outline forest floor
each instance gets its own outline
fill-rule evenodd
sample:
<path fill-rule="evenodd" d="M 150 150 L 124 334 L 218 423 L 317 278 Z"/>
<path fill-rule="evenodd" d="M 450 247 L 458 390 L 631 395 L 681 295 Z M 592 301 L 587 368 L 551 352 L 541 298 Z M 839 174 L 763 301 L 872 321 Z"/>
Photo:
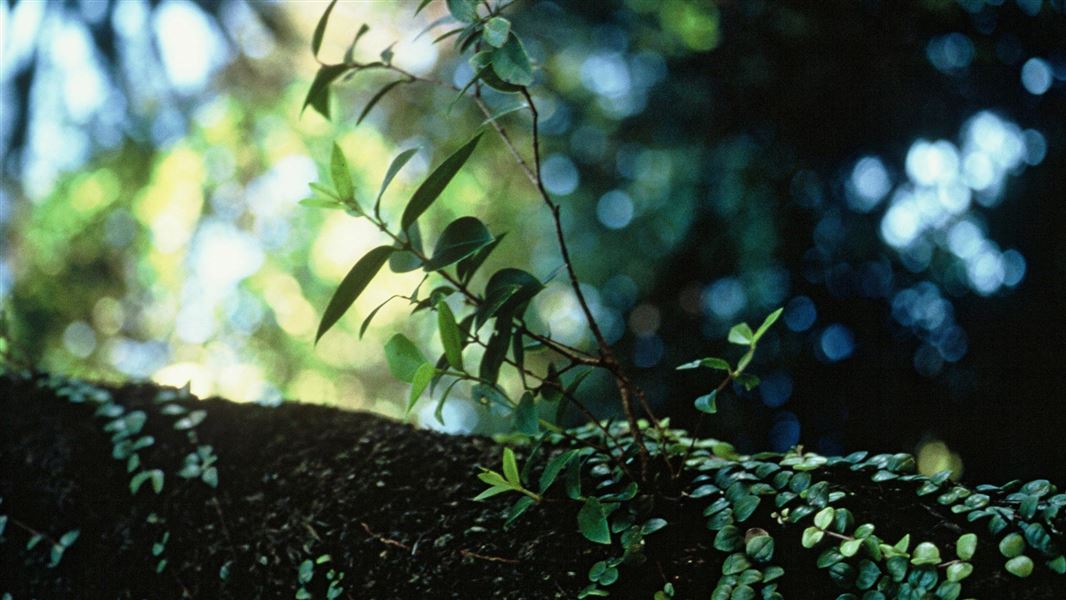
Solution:
<path fill-rule="evenodd" d="M 157 385 L 131 385 L 108 389 L 117 405 L 147 413 L 143 429 L 155 442 L 140 453 L 145 468 L 159 469 L 166 475 L 161 493 L 155 495 L 148 483 L 132 496 L 125 462 L 112 459 L 113 446 L 93 403 L 72 404 L 47 387 L 5 376 L 0 378 L 0 513 L 10 517 L 0 545 L 1 590 L 15 598 L 292 598 L 300 586 L 300 564 L 318 560 L 305 587 L 313 598 L 327 598 L 329 582 L 340 578 L 339 598 L 574 598 L 587 584 L 590 565 L 611 555 L 609 547 L 588 542 L 576 531 L 577 502 L 545 502 L 528 510 L 509 531 L 501 528 L 513 498 L 502 495 L 480 503 L 471 499 L 486 487 L 476 477 L 479 465 L 498 469 L 501 447 L 488 438 L 443 435 L 372 415 L 298 403 L 270 407 L 191 398 L 174 402 L 187 409 L 207 411 L 192 433 L 173 428 L 180 416 L 160 413 Z M 621 569 L 621 579 L 609 589 L 615 598 L 649 598 L 669 580 L 678 591 L 677 598 L 708 597 L 719 576 L 724 554 L 715 550 L 701 512 L 706 504 L 683 496 L 654 508 L 670 525 L 647 538 L 646 564 Z M 874 517 L 879 532 L 889 539 L 911 532 L 942 545 L 953 544 L 965 520 L 896 486 L 872 483 L 868 477 L 845 470 L 834 472 L 834 485 L 855 493 L 846 503 L 860 520 Z M 766 510 L 759 510 L 749 524 L 772 531 L 778 546 L 775 563 L 786 569 L 778 590 L 788 599 L 833 599 L 839 592 L 814 564 L 816 553 L 800 549 L 800 526 L 781 528 Z M 974 588 L 985 598 L 1066 598 L 1065 581 L 1048 573 L 1034 573 L 1023 593 L 987 550 L 975 560 Z M 210 444 L 217 458 L 218 486 L 175 476 L 197 444 Z M 49 542 L 27 551 L 29 528 L 54 538 L 73 528 L 81 533 L 56 568 L 47 568 Z"/>

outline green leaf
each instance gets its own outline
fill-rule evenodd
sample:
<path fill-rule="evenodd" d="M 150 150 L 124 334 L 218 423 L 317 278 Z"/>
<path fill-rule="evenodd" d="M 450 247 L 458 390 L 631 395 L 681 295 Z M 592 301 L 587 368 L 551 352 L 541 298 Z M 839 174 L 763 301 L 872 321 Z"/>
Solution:
<path fill-rule="evenodd" d="M 468 257 L 476 252 L 492 243 L 494 239 L 490 232 L 480 220 L 474 217 L 467 216 L 459 218 L 448 225 L 441 234 L 434 249 L 433 255 L 423 268 L 427 271 L 435 271 Z"/>
<path fill-rule="evenodd" d="M 423 10 L 426 6 L 430 4 L 433 0 L 421 0 L 414 14 L 416 15 Z"/>
<path fill-rule="evenodd" d="M 427 363 L 425 357 L 412 341 L 401 333 L 396 333 L 386 343 L 384 348 L 388 365 L 391 373 L 396 379 L 408 383 L 413 383 L 415 374 L 422 365 Z"/>
<path fill-rule="evenodd" d="M 510 489 L 516 489 L 514 485 L 508 481 L 500 474 L 491 470 L 482 468 L 482 472 L 476 476 L 483 482 L 493 486 L 507 487 Z"/>
<path fill-rule="evenodd" d="M 380 53 L 380 57 L 383 63 L 387 65 L 391 64 L 391 62 L 394 56 L 394 53 L 392 49 L 395 45 L 395 41 L 388 46 Z"/>
<path fill-rule="evenodd" d="M 436 306 L 438 321 L 438 327 L 447 361 L 452 367 L 460 371 L 464 371 L 462 352 L 462 336 L 453 313 L 448 304 L 443 300 L 439 300 Z"/>
<path fill-rule="evenodd" d="M 437 369 L 431 364 L 427 362 L 421 364 L 415 371 L 412 377 L 412 384 L 405 412 L 405 417 L 409 414 L 423 393 L 437 373 Z"/>
<path fill-rule="evenodd" d="M 488 86 L 498 91 L 506 93 L 515 93 L 520 92 L 524 89 L 522 86 L 509 83 L 503 80 L 495 71 L 493 65 L 493 60 L 498 49 L 481 51 L 477 53 L 470 58 L 469 63 L 475 73 L 477 78 L 480 78 Z M 492 121 L 491 119 L 482 124 L 482 126 Z"/>
<path fill-rule="evenodd" d="M 732 369 L 729 363 L 723 359 L 715 357 L 708 357 L 702 359 L 690 362 L 676 367 L 677 370 L 695 369 L 701 367 L 730 372 Z"/>
<path fill-rule="evenodd" d="M 660 518 L 653 518 L 648 520 L 642 525 L 640 530 L 642 535 L 648 535 L 657 531 L 658 531 L 667 526 L 667 520 Z"/>
<path fill-rule="evenodd" d="M 821 510 L 815 515 L 814 520 L 815 526 L 823 530 L 828 529 L 833 521 L 835 514 L 835 509 L 832 507 L 826 507 Z"/>
<path fill-rule="evenodd" d="M 401 219 L 401 227 L 404 231 L 423 214 L 442 192 L 469 158 L 475 148 L 483 133 L 479 133 L 449 157 L 431 173 L 415 192 L 405 209 Z"/>
<path fill-rule="evenodd" d="M 971 574 L 973 570 L 973 566 L 967 562 L 962 562 L 960 563 L 954 563 L 947 568 L 946 574 L 948 581 L 955 582 L 960 582 Z"/>
<path fill-rule="evenodd" d="M 736 376 L 735 381 L 742 386 L 748 391 L 750 391 L 759 385 L 760 379 L 756 376 L 746 373 L 742 373 Z"/>
<path fill-rule="evenodd" d="M 503 472 L 506 480 L 513 485 L 521 487 L 521 481 L 515 455 L 512 449 L 508 448 L 504 448 L 503 453 Z"/>
<path fill-rule="evenodd" d="M 723 552 L 733 552 L 741 549 L 743 545 L 743 534 L 739 528 L 733 525 L 726 525 L 718 531 L 713 541 L 714 548 Z"/>
<path fill-rule="evenodd" d="M 972 533 L 968 533 L 959 537 L 956 543 L 956 554 L 959 559 L 966 561 L 970 560 L 973 556 L 976 550 L 977 538 L 976 534 Z"/>
<path fill-rule="evenodd" d="M 514 412 L 514 428 L 521 433 L 528 435 L 536 435 L 539 431 L 539 426 L 537 410 L 533 400 L 533 395 L 528 391 L 523 394 L 517 407 Z"/>
<path fill-rule="evenodd" d="M 50 553 L 50 561 L 47 566 L 49 568 L 53 568 L 57 566 L 61 562 L 63 555 L 65 551 L 65 547 L 61 545 L 57 544 L 52 546 Z"/>
<path fill-rule="evenodd" d="M 753 341 L 757 343 L 766 332 L 779 318 L 783 312 L 783 308 L 778 308 L 778 309 L 770 313 L 756 331 L 753 336 Z"/>
<path fill-rule="evenodd" d="M 734 553 L 727 557 L 724 562 L 722 568 L 723 575 L 736 575 L 752 567 L 750 562 L 744 554 L 738 553 Z"/>
<path fill-rule="evenodd" d="M 134 475 L 131 479 L 129 485 L 131 494 L 135 495 L 140 488 L 145 482 L 150 480 L 154 491 L 157 495 L 162 491 L 164 482 L 164 473 L 158 469 L 151 469 L 153 470 L 142 471 Z"/>
<path fill-rule="evenodd" d="M 78 538 L 80 534 L 80 529 L 74 529 L 69 531 L 68 531 L 61 536 L 58 541 L 60 546 L 66 547 L 70 547 Z"/>
<path fill-rule="evenodd" d="M 300 205 L 314 208 L 339 209 L 344 209 L 346 206 L 334 200 L 328 200 L 317 198 L 305 198 L 298 202 Z"/>
<path fill-rule="evenodd" d="M 398 295 L 391 296 L 372 310 L 370 314 L 365 318 L 360 327 L 359 332 L 359 338 L 361 339 L 365 333 L 365 332 L 376 315 L 384 306 L 394 299 L 402 297 Z"/>
<path fill-rule="evenodd" d="M 854 556 L 862 546 L 863 540 L 859 539 L 854 539 L 841 542 L 839 550 L 842 555 L 849 558 Z"/>
<path fill-rule="evenodd" d="M 748 519 L 754 513 L 761 501 L 761 497 L 754 495 L 748 495 L 738 499 L 734 506 L 734 516 L 738 522 L 742 522 Z"/>
<path fill-rule="evenodd" d="M 916 565 L 938 565 L 941 561 L 941 557 L 937 546 L 929 542 L 922 542 L 915 547 L 910 563 Z"/>
<path fill-rule="evenodd" d="M 1033 572 L 1033 561 L 1028 557 L 1024 555 L 1019 555 L 1009 560 L 1005 565 L 1006 570 L 1013 575 L 1022 578 L 1028 577 Z"/>
<path fill-rule="evenodd" d="M 522 514 L 535 502 L 531 497 L 524 495 L 519 498 L 511 508 L 503 525 L 504 529 L 509 529 L 518 518 Z"/>
<path fill-rule="evenodd" d="M 745 544 L 745 553 L 757 563 L 766 563 L 771 560 L 774 552 L 774 540 L 770 535 L 760 534 L 749 537 Z"/>
<path fill-rule="evenodd" d="M 409 83 L 409 80 L 405 79 L 401 79 L 389 83 L 382 87 L 367 103 L 357 118 L 357 125 L 361 124 L 361 123 L 377 103 L 393 89 L 397 86 L 404 83 Z"/>
<path fill-rule="evenodd" d="M 1051 541 L 1051 537 L 1040 523 L 1031 523 L 1024 528 L 1024 537 L 1029 546 L 1040 552 L 1047 554 L 1050 550 Z"/>
<path fill-rule="evenodd" d="M 465 258 L 458 263 L 456 267 L 456 272 L 461 281 L 468 282 L 477 270 L 484 262 L 506 236 L 506 232 L 496 237 L 493 241 L 480 249 L 474 254 Z"/>
<path fill-rule="evenodd" d="M 1012 558 L 1018 556 L 1024 551 L 1025 547 L 1024 539 L 1020 533 L 1010 533 L 1001 540 L 999 544 L 999 549 L 1002 555 L 1007 558 Z"/>
<path fill-rule="evenodd" d="M 588 496 L 578 514 L 578 520 L 579 530 L 586 539 L 595 543 L 604 544 L 610 544 L 610 534 L 607 519 L 603 507 L 597 498 Z"/>
<path fill-rule="evenodd" d="M 379 246 L 368 253 L 355 264 L 339 285 L 325 311 L 316 335 L 316 343 L 341 317 L 364 290 L 383 265 L 386 259 L 394 252 L 395 248 L 384 246 Z"/>
<path fill-rule="evenodd" d="M 518 37 L 511 33 L 508 37 L 506 43 L 492 51 L 492 64 L 493 70 L 504 82 L 520 86 L 529 86 L 533 81 L 533 75 L 532 68 L 528 54 Z"/>
<path fill-rule="evenodd" d="M 804 548 L 812 548 L 820 542 L 824 535 L 824 531 L 817 527 L 808 527 L 803 531 L 801 543 Z"/>
<path fill-rule="evenodd" d="M 395 177 L 411 158 L 420 150 L 416 147 L 404 151 L 397 155 L 390 164 L 383 179 L 379 193 L 375 201 L 375 215 L 379 211 L 380 203 L 385 192 Z"/>
<path fill-rule="evenodd" d="M 1060 555 L 1055 558 L 1047 562 L 1048 568 L 1060 575 L 1066 575 L 1066 555 Z"/>
<path fill-rule="evenodd" d="M 504 492 L 515 491 L 511 486 L 494 486 L 485 490 L 473 498 L 474 501 L 480 501 L 494 496 Z"/>
<path fill-rule="evenodd" d="M 485 23 L 482 38 L 486 43 L 493 47 L 500 48 L 507 42 L 511 29 L 511 24 L 509 20 L 503 17 L 496 16 L 490 19 Z"/>
<path fill-rule="evenodd" d="M 693 402 L 696 409 L 704 413 L 711 414 L 715 414 L 717 411 L 716 399 L 717 389 L 707 394 L 699 397 Z"/>
<path fill-rule="evenodd" d="M 747 346 L 751 345 L 754 340 L 754 335 L 747 323 L 739 323 L 731 328 L 728 335 L 728 341 L 735 344 Z"/>
<path fill-rule="evenodd" d="M 858 589 L 865 590 L 873 587 L 882 574 L 880 569 L 874 561 L 864 559 L 859 562 L 858 572 L 855 584 Z"/>
<path fill-rule="evenodd" d="M 495 329 L 488 341 L 479 368 L 479 375 L 482 380 L 493 383 L 497 381 L 500 369 L 505 359 L 510 344 L 511 330 L 511 320 L 509 314 L 505 319 L 501 316 L 497 320 Z"/>
<path fill-rule="evenodd" d="M 477 0 L 447 0 L 446 3 L 449 11 L 454 18 L 462 22 L 469 23 L 473 23 L 478 19 L 477 10 Z"/>
<path fill-rule="evenodd" d="M 218 489 L 218 473 L 217 468 L 212 466 L 204 470 L 201 479 L 204 483 L 212 488 Z"/>
<path fill-rule="evenodd" d="M 513 406 L 507 396 L 499 389 L 496 386 L 483 383 L 476 383 L 471 390 L 471 400 L 485 406 L 489 406 L 494 403 L 503 408 L 509 409 Z"/>
<path fill-rule="evenodd" d="M 330 120 L 329 87 L 332 82 L 350 69 L 345 63 L 335 65 L 323 65 L 316 74 L 302 108 L 301 113 L 310 105 L 326 119 Z"/>
<path fill-rule="evenodd" d="M 343 152 L 338 144 L 334 143 L 331 156 L 331 175 L 334 186 L 340 199 L 347 202 L 354 202 L 354 188 L 348 164 Z"/>
<path fill-rule="evenodd" d="M 312 47 L 313 56 L 317 57 L 331 11 L 332 11 L 337 0 L 332 0 L 320 18 L 313 33 L 311 49 Z"/>
<path fill-rule="evenodd" d="M 510 313 L 520 316 L 526 304 L 537 294 L 544 289 L 544 285 L 534 276 L 523 270 L 511 268 L 503 268 L 492 275 L 486 285 L 485 292 L 485 302 L 478 316 L 478 325 L 482 324 L 497 313 Z"/>
<path fill-rule="evenodd" d="M 368 32 L 370 28 L 367 24 L 363 23 L 358 30 L 353 39 L 353 40 L 346 51 L 344 57 L 345 63 L 350 63 L 354 62 L 354 52 L 357 45 L 361 38 Z"/>
<path fill-rule="evenodd" d="M 575 449 L 557 455 L 549 461 L 541 475 L 538 484 L 540 493 L 544 493 L 554 482 L 560 473 L 571 461 L 578 454 L 579 450 Z"/>
<path fill-rule="evenodd" d="M 419 223 L 415 222 L 410 225 L 406 230 L 404 234 L 407 240 L 415 251 L 402 250 L 397 250 L 389 259 L 390 270 L 397 273 L 403 273 L 412 271 L 421 268 L 423 264 L 422 260 L 419 256 L 422 252 L 422 241 Z"/>

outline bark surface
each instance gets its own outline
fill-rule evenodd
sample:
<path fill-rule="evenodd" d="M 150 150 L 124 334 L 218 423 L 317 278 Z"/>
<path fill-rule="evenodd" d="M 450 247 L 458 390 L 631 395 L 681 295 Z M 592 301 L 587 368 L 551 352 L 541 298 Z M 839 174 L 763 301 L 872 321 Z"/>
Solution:
<path fill-rule="evenodd" d="M 189 398 L 169 402 L 187 409 L 182 415 L 161 413 L 160 388 L 150 385 L 103 387 L 126 412 L 143 410 L 147 417 L 140 434 L 152 435 L 155 443 L 139 451 L 141 469 L 161 469 L 165 483 L 157 495 L 148 481 L 133 495 L 126 460 L 116 460 L 107 418 L 95 416 L 99 403 L 75 403 L 34 379 L 0 378 L 0 513 L 9 517 L 0 547 L 0 590 L 16 598 L 293 598 L 300 586 L 300 564 L 327 556 L 304 586 L 313 598 L 327 598 L 330 581 L 342 576 L 338 598 L 573 598 L 586 584 L 590 565 L 613 554 L 610 547 L 589 543 L 575 529 L 576 502 L 546 502 L 527 511 L 509 531 L 501 528 L 512 500 L 503 495 L 480 503 L 470 499 L 485 488 L 477 479 L 478 465 L 497 468 L 501 448 L 488 438 L 441 435 L 368 414 L 297 403 L 271 407 Z M 621 579 L 609 589 L 615 598 L 649 598 L 669 580 L 680 598 L 708 598 L 717 580 L 725 554 L 714 549 L 701 512 L 706 502 L 679 497 L 654 507 L 671 525 L 649 537 L 644 565 L 621 568 Z M 950 548 L 963 529 L 979 529 L 899 482 L 876 483 L 848 470 L 828 470 L 821 476 L 850 497 L 844 504 L 889 540 L 906 534 Z M 801 526 L 780 527 L 765 506 L 752 517 L 750 526 L 767 529 L 777 540 L 775 563 L 786 569 L 779 590 L 786 599 L 834 599 L 841 592 L 815 563 L 817 552 L 800 547 Z M 1066 599 L 1066 579 L 1040 567 L 1025 581 L 1005 572 L 993 540 L 983 535 L 962 597 Z M 218 486 L 178 477 L 188 455 L 209 444 L 217 458 Z M 72 528 L 81 531 L 57 567 L 48 567 L 50 543 Z M 194 410 L 204 410 L 207 417 L 190 429 L 175 429 L 175 424 Z M 32 549 L 25 548 L 33 530 L 48 537 Z"/>

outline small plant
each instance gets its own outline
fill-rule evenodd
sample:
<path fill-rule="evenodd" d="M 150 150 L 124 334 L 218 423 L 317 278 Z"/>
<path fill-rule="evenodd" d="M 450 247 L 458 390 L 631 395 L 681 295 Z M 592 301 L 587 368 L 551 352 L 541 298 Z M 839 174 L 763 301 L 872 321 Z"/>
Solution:
<path fill-rule="evenodd" d="M 815 562 L 843 591 L 838 600 L 959 598 L 978 542 L 974 532 L 960 535 L 952 556 L 929 541 L 911 546 L 909 535 L 892 544 L 876 535 L 876 523 L 856 523 L 853 513 L 838 504 L 845 494 L 817 476 L 832 469 L 872 472 L 871 481 L 914 483 L 917 495 L 940 494 L 936 500 L 972 522 L 988 518 L 990 535 L 998 536 L 1007 574 L 1029 577 L 1037 552 L 1053 572 L 1066 572 L 1066 559 L 1048 531 L 1066 499 L 1046 482 L 1030 482 L 1017 491 L 989 487 L 972 490 L 949 483 L 946 472 L 929 478 L 915 474 L 915 459 L 908 454 L 854 455 L 830 458 L 801 451 L 742 456 L 727 442 L 699 438 L 704 416 L 716 414 L 719 397 L 735 385 L 751 391 L 760 381 L 748 371 L 759 344 L 783 312 L 775 309 L 754 331 L 746 322 L 731 327 L 727 340 L 745 349 L 735 364 L 714 356 L 683 364 L 678 369 L 708 368 L 725 374 L 717 387 L 694 401 L 700 417 L 690 433 L 658 418 L 603 334 L 581 286 L 563 230 L 561 205 L 548 193 L 542 178 L 539 112 L 529 88 L 535 80 L 533 64 L 512 24 L 503 14 L 510 1 L 447 0 L 452 28 L 434 41 L 451 40 L 459 54 L 467 54 L 474 76 L 461 88 L 393 66 L 391 45 L 370 63 L 354 60 L 355 48 L 368 29 L 365 24 L 355 34 L 342 62 L 321 64 L 303 105 L 331 117 L 331 84 L 371 71 L 394 73 L 397 78 L 372 95 L 358 116 L 357 126 L 386 94 L 404 86 L 444 86 L 456 93 L 452 105 L 470 103 L 487 119 L 413 191 L 398 220 L 382 216 L 382 198 L 417 149 L 406 149 L 393 159 L 376 194 L 356 191 L 344 151 L 334 143 L 329 166 L 331 185 L 312 183 L 306 206 L 342 210 L 377 227 L 383 242 L 357 261 L 340 283 L 322 314 L 315 343 L 341 318 L 387 263 L 393 272 L 423 271 L 420 282 L 407 293 L 397 293 L 366 315 L 359 332 L 361 337 L 381 308 L 391 301 L 406 301 L 414 314 L 434 314 L 441 346 L 432 350 L 396 332 L 383 347 L 388 366 L 394 377 L 409 384 L 408 413 L 426 392 L 436 396 L 437 419 L 456 386 L 463 384 L 478 403 L 511 411 L 514 435 L 530 443 L 523 469 L 512 449 L 504 448 L 501 473 L 483 466 L 478 476 L 488 487 L 473 499 L 481 501 L 507 494 L 515 498 L 503 527 L 511 527 L 528 508 L 551 499 L 577 503 L 577 530 L 588 542 L 610 546 L 615 556 L 591 565 L 580 597 L 604 596 L 620 576 L 620 567 L 645 561 L 645 538 L 671 525 L 655 511 L 656 498 L 681 496 L 703 502 L 714 548 L 726 556 L 711 599 L 782 598 L 776 587 L 785 570 L 773 563 L 778 543 L 768 531 L 745 524 L 759 511 L 783 526 L 803 526 L 802 547 L 821 550 Z M 552 224 L 562 272 L 587 323 L 594 348 L 577 347 L 560 342 L 525 318 L 530 302 L 543 291 L 553 274 L 539 276 L 511 265 L 484 275 L 480 271 L 505 237 L 473 215 L 456 218 L 430 243 L 422 237 L 419 221 L 468 162 L 489 130 L 494 131 L 529 181 Z M 614 383 L 621 422 L 597 419 L 575 391 L 593 370 L 605 371 Z M 529 148 L 524 150 L 500 120 L 515 111 L 529 111 Z M 522 104 L 494 114 L 482 96 L 485 89 L 520 97 Z M 335 0 L 320 18 L 310 45 L 316 61 Z M 571 407 L 587 419 L 585 426 L 567 429 L 560 425 Z M 523 389 L 516 399 L 501 384 L 501 374 L 511 372 Z M 307 559 L 299 567 L 300 598 L 315 566 Z M 535 368 L 526 356 L 543 352 L 547 367 Z M 667 582 L 654 598 L 673 598 L 674 586 Z M 431 1 L 421 1 L 416 14 Z M 554 412 L 555 421 L 540 416 Z"/>

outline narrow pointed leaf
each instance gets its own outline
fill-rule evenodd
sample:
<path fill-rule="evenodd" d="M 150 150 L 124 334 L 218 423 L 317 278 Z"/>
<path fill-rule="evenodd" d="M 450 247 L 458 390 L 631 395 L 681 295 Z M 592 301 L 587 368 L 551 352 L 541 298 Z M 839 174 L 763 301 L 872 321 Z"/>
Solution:
<path fill-rule="evenodd" d="M 434 271 L 443 268 L 467 257 L 490 244 L 494 241 L 491 234 L 481 221 L 474 217 L 461 217 L 448 225 L 441 234 L 434 249 L 433 255 L 424 266 L 425 271 Z"/>
<path fill-rule="evenodd" d="M 490 243 L 479 250 L 474 254 L 465 258 L 458 263 L 456 267 L 456 272 L 462 282 L 468 282 L 488 257 L 498 246 L 508 233 L 504 232 L 498 236 Z"/>
<path fill-rule="evenodd" d="M 469 158 L 483 134 L 479 133 L 437 167 L 416 191 L 405 209 L 401 219 L 401 228 L 405 230 L 420 217 L 439 196 Z"/>
<path fill-rule="evenodd" d="M 316 342 L 336 323 L 363 291 L 395 249 L 387 246 L 381 246 L 372 250 L 357 262 L 341 282 L 329 303 L 324 313 L 316 335 Z"/>
<path fill-rule="evenodd" d="M 516 486 L 521 486 L 521 481 L 514 452 L 509 448 L 504 448 L 503 453 L 503 471 L 505 479 L 510 483 Z"/>
<path fill-rule="evenodd" d="M 514 489 L 508 486 L 494 486 L 485 490 L 473 498 L 473 500 L 478 501 L 486 499 L 504 492 L 514 491 Z"/>
<path fill-rule="evenodd" d="M 320 19 L 315 28 L 312 39 L 312 46 L 313 56 L 317 57 L 327 24 L 328 20 L 337 0 L 332 0 L 320 18 Z"/>
<path fill-rule="evenodd" d="M 417 8 L 416 7 L 415 15 L 416 15 L 420 12 L 429 4 L 434 0 L 421 0 L 421 1 Z"/>
<path fill-rule="evenodd" d="M 364 336 L 365 332 L 376 315 L 382 308 L 392 300 L 402 296 L 397 295 L 393 295 L 380 304 L 365 318 L 360 327 L 359 332 L 359 336 L 360 340 Z"/>
<path fill-rule="evenodd" d="M 779 308 L 769 314 L 753 335 L 753 340 L 757 342 L 779 318 L 783 312 L 783 308 Z"/>
<path fill-rule="evenodd" d="M 302 108 L 301 113 L 310 105 L 326 119 L 330 119 L 329 88 L 330 84 L 350 68 L 344 64 L 322 66 L 316 74 Z"/>
<path fill-rule="evenodd" d="M 395 177 L 406 164 L 417 152 L 419 148 L 415 147 L 404 151 L 395 157 L 388 168 L 375 202 L 375 215 L 378 212 L 383 195 Z"/>
<path fill-rule="evenodd" d="M 346 157 L 338 144 L 334 143 L 331 156 L 331 175 L 333 183 L 338 195 L 342 201 L 354 202 L 354 187 Z"/>
<path fill-rule="evenodd" d="M 405 412 L 405 417 L 409 414 L 422 394 L 428 386 L 435 375 L 437 371 L 432 364 L 426 362 L 419 366 L 414 373 L 412 379 L 412 386 Z"/>
<path fill-rule="evenodd" d="M 511 332 L 511 319 L 508 313 L 508 318 L 498 317 L 495 329 L 486 346 L 479 369 L 479 375 L 481 379 L 495 384 L 498 379 L 500 369 L 505 359 L 510 344 Z"/>
<path fill-rule="evenodd" d="M 559 454 L 549 461 L 541 475 L 538 483 L 540 492 L 543 493 L 552 485 L 562 471 L 577 454 L 580 450 L 575 449 Z"/>
<path fill-rule="evenodd" d="M 539 431 L 538 414 L 534 403 L 532 393 L 526 392 L 522 397 L 517 407 L 514 412 L 514 428 L 521 433 L 528 435 L 536 435 Z"/>
<path fill-rule="evenodd" d="M 462 336 L 452 311 L 446 302 L 439 300 L 436 306 L 438 317 L 438 326 L 447 361 L 455 369 L 463 372 L 462 343 Z"/>
<path fill-rule="evenodd" d="M 377 92 L 368 102 L 357 119 L 357 125 L 361 123 L 377 103 L 394 88 L 400 84 L 408 82 L 402 78 L 401 80 L 394 81 L 386 85 Z"/>
<path fill-rule="evenodd" d="M 360 27 L 351 43 L 345 53 L 345 62 L 350 63 L 354 62 L 354 52 L 357 45 L 362 36 L 366 34 L 370 29 L 368 25 L 364 23 Z"/>

